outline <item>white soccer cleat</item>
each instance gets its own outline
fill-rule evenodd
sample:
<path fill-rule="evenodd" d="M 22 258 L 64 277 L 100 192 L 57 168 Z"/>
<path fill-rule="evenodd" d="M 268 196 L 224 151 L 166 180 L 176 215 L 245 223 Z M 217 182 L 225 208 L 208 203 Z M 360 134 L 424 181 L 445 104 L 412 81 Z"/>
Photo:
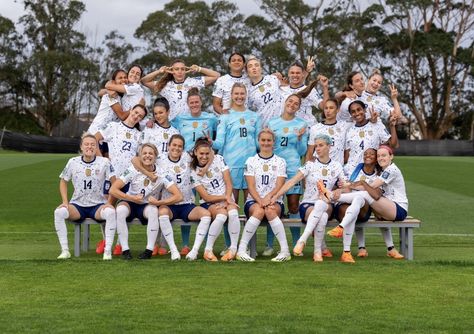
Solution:
<path fill-rule="evenodd" d="M 108 261 L 112 260 L 112 252 L 110 251 L 104 251 L 103 255 L 103 259 L 104 261 Z"/>
<path fill-rule="evenodd" d="M 288 252 L 280 252 L 277 256 L 271 259 L 272 262 L 283 262 L 291 260 L 291 254 Z"/>
<path fill-rule="evenodd" d="M 247 262 L 254 262 L 255 260 L 254 258 L 250 257 L 247 253 L 243 252 L 237 252 L 236 259 L 240 261 Z"/>
<path fill-rule="evenodd" d="M 271 247 L 267 246 L 264 250 L 262 254 L 264 256 L 270 256 L 274 254 L 274 249 Z"/>
<path fill-rule="evenodd" d="M 195 261 L 197 259 L 198 253 L 192 250 L 186 255 L 186 260 L 191 261 Z"/>
<path fill-rule="evenodd" d="M 181 258 L 181 256 L 179 252 L 177 251 L 172 251 L 171 254 L 171 261 L 179 261 Z"/>
<path fill-rule="evenodd" d="M 67 259 L 71 258 L 71 255 L 69 251 L 67 250 L 63 250 L 59 256 L 58 255 L 57 259 Z"/>

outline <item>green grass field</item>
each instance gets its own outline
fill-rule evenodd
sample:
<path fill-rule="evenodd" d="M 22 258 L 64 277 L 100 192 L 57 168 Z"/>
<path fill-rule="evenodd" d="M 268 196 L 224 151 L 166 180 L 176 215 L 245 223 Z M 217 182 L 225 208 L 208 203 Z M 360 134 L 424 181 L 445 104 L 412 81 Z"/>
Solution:
<path fill-rule="evenodd" d="M 423 220 L 423 226 L 415 232 L 415 261 L 394 261 L 386 257 L 382 238 L 376 230 L 369 231 L 367 245 L 370 256 L 351 265 L 340 264 L 337 259 L 342 249 L 341 241 L 327 240 L 336 257 L 317 265 L 312 262 L 309 247 L 304 258 L 297 258 L 287 263 L 272 263 L 266 258 L 258 257 L 256 263 L 207 263 L 203 261 L 170 263 L 168 255 L 145 262 L 135 260 L 128 262 L 117 259 L 105 264 L 93 250 L 69 261 L 55 260 L 60 251 L 52 220 L 52 211 L 59 204 L 58 176 L 70 155 L 29 154 L 0 151 L 0 333 L 36 332 L 41 333 L 120 333 L 125 332 L 152 333 L 319 333 L 387 333 L 474 333 L 474 227 L 474 183 L 472 175 L 474 158 L 448 157 L 400 157 L 395 160 L 405 175 L 410 205 L 409 214 Z M 145 229 L 135 226 L 131 231 L 131 247 L 136 254 L 145 247 Z M 93 227 L 92 244 L 101 238 L 98 227 Z M 263 249 L 264 229 L 259 229 L 259 250 Z M 73 233 L 70 227 L 70 245 L 72 249 Z M 222 237 L 216 247 L 218 251 L 222 246 Z"/>

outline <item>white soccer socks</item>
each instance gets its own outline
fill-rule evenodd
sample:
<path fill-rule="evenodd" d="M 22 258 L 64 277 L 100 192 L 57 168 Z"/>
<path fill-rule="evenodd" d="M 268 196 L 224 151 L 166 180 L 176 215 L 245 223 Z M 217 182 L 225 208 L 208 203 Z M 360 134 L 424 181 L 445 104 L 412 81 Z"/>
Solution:
<path fill-rule="evenodd" d="M 288 254 L 289 256 L 289 250 L 286 236 L 285 229 L 281 220 L 279 217 L 277 217 L 270 221 L 269 222 L 270 226 L 280 245 L 280 252 L 284 254 Z"/>
<path fill-rule="evenodd" d="M 233 209 L 228 211 L 228 230 L 230 237 L 231 243 L 229 249 L 234 252 L 237 252 L 238 242 L 241 227 L 240 223 L 239 214 L 237 209 Z"/>
<path fill-rule="evenodd" d="M 149 205 L 145 208 L 144 212 L 144 216 L 148 219 L 147 232 L 147 242 L 146 249 L 153 251 L 156 240 L 158 235 L 159 229 L 158 212 L 158 208 L 155 206 Z"/>
<path fill-rule="evenodd" d="M 105 247 L 104 252 L 108 253 L 106 254 L 111 254 L 111 250 L 115 235 L 117 229 L 116 216 L 116 210 L 110 207 L 104 207 L 100 213 L 101 218 L 106 220 L 105 227 Z"/>
<path fill-rule="evenodd" d="M 55 228 L 59 241 L 62 251 L 67 251 L 69 250 L 68 245 L 67 233 L 67 229 L 65 221 L 69 216 L 68 208 L 64 207 L 59 207 L 55 209 L 54 214 L 54 222 Z"/>
<path fill-rule="evenodd" d="M 130 212 L 128 207 L 125 205 L 118 205 L 116 209 L 116 218 L 117 230 L 118 238 L 122 247 L 122 252 L 128 250 L 129 250 L 128 237 L 128 228 L 127 224 L 126 219 Z"/>
<path fill-rule="evenodd" d="M 205 248 L 206 251 L 212 251 L 216 240 L 220 234 L 222 230 L 222 228 L 224 224 L 227 219 L 227 216 L 223 214 L 217 214 L 215 219 L 214 220 L 211 224 L 209 228 L 207 240 Z"/>

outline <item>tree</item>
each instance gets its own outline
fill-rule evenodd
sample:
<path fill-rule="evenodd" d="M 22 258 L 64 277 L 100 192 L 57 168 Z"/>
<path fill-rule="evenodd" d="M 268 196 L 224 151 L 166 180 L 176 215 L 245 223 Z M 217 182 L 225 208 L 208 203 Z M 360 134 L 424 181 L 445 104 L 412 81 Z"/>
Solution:
<path fill-rule="evenodd" d="M 123 35 L 119 34 L 117 30 L 114 30 L 105 36 L 104 41 L 105 48 L 100 48 L 97 51 L 101 56 L 99 60 L 101 67 L 100 78 L 104 81 L 110 80 L 110 76 L 113 71 L 117 69 L 124 69 L 126 70 L 130 63 L 129 61 L 131 54 L 135 51 L 135 47 L 126 41 Z"/>
<path fill-rule="evenodd" d="M 407 104 L 414 116 L 424 139 L 439 139 L 449 134 L 456 119 L 460 118 L 473 119 L 465 115 L 473 112 L 472 101 L 467 100 L 472 94 L 472 86 L 474 82 L 474 45 L 473 41 L 474 29 L 474 2 L 465 0 L 461 1 L 441 0 L 432 1 L 424 0 L 413 0 L 405 1 L 385 0 L 366 9 L 363 15 L 372 18 L 366 26 L 367 29 L 377 28 L 381 30 L 379 45 L 372 49 L 377 55 L 380 64 L 387 64 L 385 76 L 390 81 L 396 83 L 401 93 L 401 101 Z"/>
<path fill-rule="evenodd" d="M 85 36 L 73 29 L 86 7 L 81 1 L 58 0 L 40 0 L 34 1 L 24 0 L 26 14 L 19 19 L 24 26 L 24 35 L 28 44 L 28 58 L 25 64 L 25 72 L 28 76 L 33 92 L 31 104 L 31 112 L 42 125 L 47 133 L 51 134 L 53 128 L 68 116 L 79 111 L 90 96 L 89 92 L 93 89 L 97 90 L 98 74 L 98 66 L 88 59 L 92 51 L 85 42 Z"/>

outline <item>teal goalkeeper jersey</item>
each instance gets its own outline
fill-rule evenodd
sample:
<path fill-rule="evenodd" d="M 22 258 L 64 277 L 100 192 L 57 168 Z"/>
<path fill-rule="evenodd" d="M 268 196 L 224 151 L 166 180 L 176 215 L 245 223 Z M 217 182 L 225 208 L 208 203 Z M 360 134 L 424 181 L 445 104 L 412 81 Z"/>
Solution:
<path fill-rule="evenodd" d="M 292 120 L 287 121 L 280 117 L 275 117 L 269 121 L 268 126 L 275 134 L 274 153 L 284 159 L 287 165 L 287 174 L 291 176 L 295 175 L 301 165 L 301 156 L 306 155 L 308 136 L 307 130 L 298 141 L 298 133 L 302 128 L 306 128 L 307 124 L 303 119 L 296 117 Z"/>
<path fill-rule="evenodd" d="M 218 121 L 217 118 L 214 114 L 206 112 L 202 112 L 199 117 L 195 117 L 188 113 L 179 115 L 172 120 L 171 123 L 180 133 L 185 139 L 185 151 L 189 151 L 193 149 L 196 140 L 200 137 L 202 137 L 209 133 L 210 137 L 214 139 Z"/>
<path fill-rule="evenodd" d="M 236 111 L 231 109 L 228 114 L 224 114 L 219 117 L 219 123 L 217 127 L 217 132 L 216 139 L 213 143 L 213 148 L 218 150 L 220 154 L 224 157 L 226 164 L 231 168 L 244 168 L 246 160 L 250 157 L 256 155 L 257 140 L 257 136 L 261 126 L 261 121 L 259 116 L 255 112 L 248 110 L 242 112 Z"/>

